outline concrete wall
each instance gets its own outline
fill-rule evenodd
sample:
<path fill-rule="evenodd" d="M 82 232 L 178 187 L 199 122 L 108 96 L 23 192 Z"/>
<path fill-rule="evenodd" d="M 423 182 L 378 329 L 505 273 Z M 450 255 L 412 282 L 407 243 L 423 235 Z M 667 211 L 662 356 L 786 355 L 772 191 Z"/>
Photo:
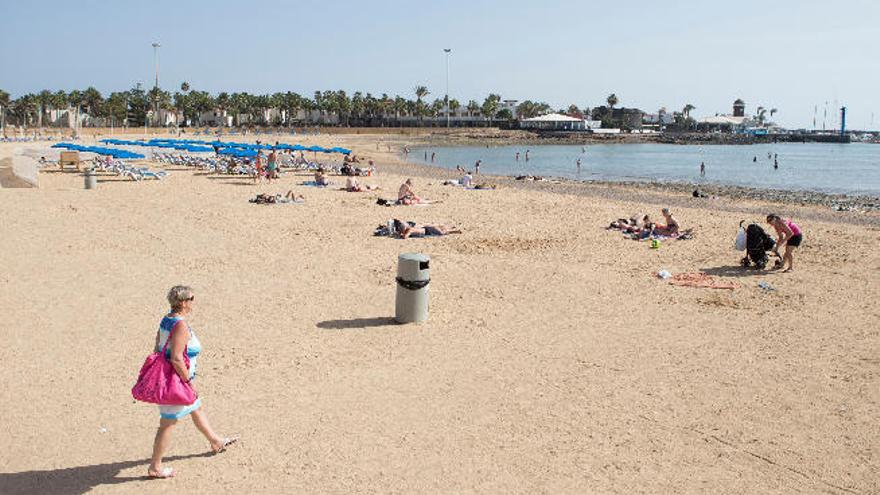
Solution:
<path fill-rule="evenodd" d="M 0 160 L 0 188 L 31 188 L 38 187 L 38 170 L 37 161 L 32 158 L 15 153 L 12 157 L 10 157 Z"/>

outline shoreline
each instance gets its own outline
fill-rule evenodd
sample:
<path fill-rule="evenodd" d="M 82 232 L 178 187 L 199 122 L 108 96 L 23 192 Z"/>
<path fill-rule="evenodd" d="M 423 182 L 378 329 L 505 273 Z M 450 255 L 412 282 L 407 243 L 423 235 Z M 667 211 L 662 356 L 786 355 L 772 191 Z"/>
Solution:
<path fill-rule="evenodd" d="M 736 199 L 744 199 L 777 203 L 786 205 L 815 206 L 827 208 L 833 211 L 860 213 L 880 212 L 880 196 L 865 194 L 830 193 L 816 190 L 798 189 L 789 190 L 711 183 L 700 184 L 684 180 L 658 181 L 654 180 L 576 179 L 547 175 L 539 182 L 548 182 L 605 186 L 616 186 L 634 189 L 646 188 L 655 191 L 692 195 L 695 189 L 706 195 Z M 457 178 L 459 174 L 452 169 L 417 161 L 409 161 L 408 164 L 449 171 L 453 172 L 447 178 Z M 401 144 L 414 148 L 441 145 L 437 143 L 406 142 Z M 515 175 L 497 175 L 483 175 L 495 179 L 515 179 Z M 441 146 L 468 146 L 473 145 L 460 143 Z M 404 162 L 399 151 L 396 157 L 398 161 Z"/>
<path fill-rule="evenodd" d="M 710 197 L 694 197 L 692 193 L 696 185 L 685 183 L 586 180 L 582 181 L 548 176 L 541 180 L 517 180 L 511 175 L 481 175 L 475 177 L 475 182 L 488 182 L 503 187 L 538 190 L 569 195 L 595 197 L 613 200 L 671 206 L 704 208 L 721 211 L 764 215 L 771 210 L 798 210 L 798 216 L 828 222 L 880 227 L 880 199 L 866 196 L 855 196 L 835 195 L 810 191 L 790 191 L 719 185 L 699 186 L 700 191 Z M 395 155 L 396 160 L 384 165 L 383 169 L 395 174 L 409 175 L 436 180 L 456 179 L 461 175 L 454 170 L 439 166 L 414 162 L 405 162 Z"/>

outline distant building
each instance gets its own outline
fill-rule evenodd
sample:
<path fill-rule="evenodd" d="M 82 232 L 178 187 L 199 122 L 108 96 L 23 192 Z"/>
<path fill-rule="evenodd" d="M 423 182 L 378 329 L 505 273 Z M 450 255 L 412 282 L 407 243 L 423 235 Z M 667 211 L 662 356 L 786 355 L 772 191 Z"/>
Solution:
<path fill-rule="evenodd" d="M 518 104 L 518 100 L 507 99 L 502 101 L 500 104 L 499 111 L 508 110 L 514 119 L 518 117 L 517 110 Z"/>
<path fill-rule="evenodd" d="M 588 129 L 587 122 L 593 122 L 561 114 L 555 113 L 522 120 L 519 123 L 520 128 L 524 129 L 547 130 L 574 131 L 583 131 Z"/>
<path fill-rule="evenodd" d="M 641 129 L 644 112 L 636 108 L 614 108 L 612 111 L 611 120 L 619 127 L 631 129 Z"/>
<path fill-rule="evenodd" d="M 706 131 L 737 132 L 737 133 L 746 132 L 750 126 L 756 124 L 753 120 L 745 115 L 745 102 L 741 99 L 736 99 L 733 104 L 733 114 L 719 114 L 701 119 L 697 122 L 698 129 Z"/>
<path fill-rule="evenodd" d="M 662 125 L 672 125 L 675 121 L 674 114 L 668 113 L 662 113 L 658 114 L 644 114 L 642 120 L 643 124 L 655 126 Z"/>

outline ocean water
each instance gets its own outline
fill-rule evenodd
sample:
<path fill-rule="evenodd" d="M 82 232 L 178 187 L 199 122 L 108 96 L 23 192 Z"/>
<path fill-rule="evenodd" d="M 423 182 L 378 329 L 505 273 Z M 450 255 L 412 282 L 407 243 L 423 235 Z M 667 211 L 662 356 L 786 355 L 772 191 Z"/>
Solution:
<path fill-rule="evenodd" d="M 408 158 L 410 162 L 431 163 L 431 154 L 436 152 L 434 165 L 454 169 L 458 164 L 471 171 L 476 161 L 481 159 L 481 173 L 498 175 L 539 175 L 585 180 L 680 182 L 745 186 L 772 189 L 816 191 L 830 193 L 880 196 L 880 145 L 863 143 L 839 144 L 811 143 L 782 143 L 751 145 L 596 144 L 583 146 L 577 145 L 499 146 L 423 147 L 412 149 Z M 699 176 L 701 161 L 706 167 L 706 177 Z M 779 169 L 774 169 L 774 156 L 778 156 Z M 529 161 L 525 161 L 525 150 L 530 150 Z M 579 172 L 576 163 L 579 158 L 582 162 Z M 516 152 L 520 152 L 520 161 L 515 160 Z"/>

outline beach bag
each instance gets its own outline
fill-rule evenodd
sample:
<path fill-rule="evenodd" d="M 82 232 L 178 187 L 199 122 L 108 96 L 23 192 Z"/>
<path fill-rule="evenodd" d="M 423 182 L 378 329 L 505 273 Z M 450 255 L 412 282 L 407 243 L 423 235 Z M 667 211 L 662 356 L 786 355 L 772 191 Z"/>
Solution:
<path fill-rule="evenodd" d="M 740 228 L 735 240 L 735 249 L 738 251 L 745 251 L 747 247 L 747 235 L 745 229 Z"/>
<path fill-rule="evenodd" d="M 141 369 L 136 383 L 132 389 L 132 395 L 136 400 L 161 405 L 189 405 L 194 403 L 198 397 L 196 392 L 189 383 L 184 383 L 169 360 L 165 357 L 165 352 L 171 340 L 170 334 L 160 352 L 153 352 L 146 359 Z M 185 348 L 184 353 L 184 365 L 189 369 L 189 359 Z"/>

